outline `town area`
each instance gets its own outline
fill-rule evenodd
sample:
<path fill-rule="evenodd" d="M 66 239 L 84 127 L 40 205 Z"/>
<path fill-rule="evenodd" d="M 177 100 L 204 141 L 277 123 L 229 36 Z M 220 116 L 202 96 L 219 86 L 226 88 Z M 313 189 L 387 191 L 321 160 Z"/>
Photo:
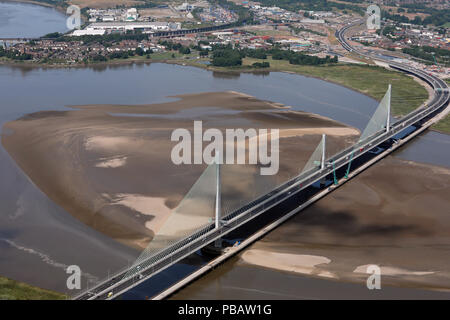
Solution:
<path fill-rule="evenodd" d="M 28 63 L 50 65 L 71 65 L 105 63 L 119 63 L 127 61 L 171 61 L 208 66 L 242 68 L 242 59 L 247 56 L 258 60 L 245 68 L 267 68 L 271 66 L 268 57 L 272 60 L 287 60 L 291 64 L 310 65 L 334 63 L 338 62 L 362 64 L 367 62 L 344 51 L 336 40 L 334 32 L 352 20 L 364 18 L 366 4 L 328 2 L 329 6 L 312 10 L 306 6 L 297 6 L 294 1 L 287 1 L 284 6 L 269 6 L 270 1 L 221 1 L 176 2 L 172 1 L 160 2 L 156 5 L 137 7 L 84 7 L 82 11 L 85 23 L 79 28 L 63 34 L 55 32 L 36 39 L 18 39 L 0 42 L 0 61 L 4 63 Z M 354 45 L 427 71 L 445 78 L 449 77 L 450 55 L 450 38 L 449 23 L 439 19 L 450 11 L 448 2 L 434 4 L 412 5 L 405 1 L 378 1 L 381 11 L 380 28 L 364 28 L 355 31 L 351 39 Z M 437 16 L 434 11 L 445 12 Z"/>

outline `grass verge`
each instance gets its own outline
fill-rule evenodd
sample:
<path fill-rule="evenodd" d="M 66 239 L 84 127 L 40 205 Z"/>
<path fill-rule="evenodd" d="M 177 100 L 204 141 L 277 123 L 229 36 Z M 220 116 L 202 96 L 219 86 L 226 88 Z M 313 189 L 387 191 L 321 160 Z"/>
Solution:
<path fill-rule="evenodd" d="M 60 300 L 65 299 L 68 297 L 63 294 L 36 287 L 20 282 L 4 277 L 0 277 L 0 300 Z"/>

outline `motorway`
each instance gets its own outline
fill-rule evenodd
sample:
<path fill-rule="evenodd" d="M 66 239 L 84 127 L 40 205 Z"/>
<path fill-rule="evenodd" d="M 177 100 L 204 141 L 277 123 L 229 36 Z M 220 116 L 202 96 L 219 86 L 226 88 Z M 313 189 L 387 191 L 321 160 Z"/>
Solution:
<path fill-rule="evenodd" d="M 428 105 L 420 107 L 391 125 L 388 131 L 384 128 L 373 135 L 363 140 L 327 159 L 325 169 L 314 168 L 286 182 L 267 194 L 255 200 L 243 207 L 222 218 L 222 224 L 216 229 L 214 222 L 188 237 L 182 239 L 136 265 L 120 271 L 110 278 L 87 291 L 80 294 L 74 299 L 113 299 L 132 288 L 140 284 L 218 239 L 254 225 L 270 222 L 280 218 L 287 213 L 303 205 L 320 192 L 327 191 L 331 192 L 335 188 L 330 181 L 343 179 L 350 162 L 352 171 L 357 170 L 376 158 L 382 151 L 389 154 L 396 143 L 413 135 L 415 131 L 424 130 L 429 124 L 429 120 L 440 114 L 447 106 L 449 102 L 449 94 L 447 84 L 439 78 L 408 66 L 368 56 L 363 53 L 358 52 L 348 44 L 345 35 L 346 31 L 360 22 L 346 26 L 337 32 L 336 36 L 344 48 L 351 52 L 387 63 L 391 67 L 410 74 L 422 79 L 433 88 L 435 93 L 433 99 Z M 317 183 L 322 180 L 328 181 L 324 186 Z"/>

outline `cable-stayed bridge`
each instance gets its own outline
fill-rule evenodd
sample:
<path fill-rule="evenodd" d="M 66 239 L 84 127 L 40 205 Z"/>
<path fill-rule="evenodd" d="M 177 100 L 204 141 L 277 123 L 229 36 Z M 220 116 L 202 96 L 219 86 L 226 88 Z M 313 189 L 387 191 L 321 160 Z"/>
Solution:
<path fill-rule="evenodd" d="M 289 204 L 288 213 L 294 208 L 301 206 L 319 192 L 331 191 L 355 172 L 362 170 L 368 165 L 394 150 L 395 146 L 406 142 L 427 128 L 436 117 L 441 115 L 443 111 L 447 112 L 449 101 L 448 87 L 444 81 L 427 73 L 402 64 L 371 57 L 352 48 L 347 42 L 345 32 L 357 23 L 346 26 L 335 34 L 345 49 L 367 57 L 385 62 L 391 67 L 422 79 L 434 89 L 434 95 L 430 103 L 422 106 L 393 123 L 390 113 L 391 86 L 389 88 L 359 139 L 355 144 L 328 158 L 326 152 L 326 137 L 324 136 L 308 162 L 298 175 L 277 186 L 267 178 L 254 175 L 253 184 L 248 188 L 253 188 L 254 193 L 246 199 L 224 199 L 225 190 L 222 182 L 231 176 L 239 177 L 242 173 L 228 171 L 227 167 L 216 163 L 209 165 L 180 204 L 174 211 L 161 229 L 133 265 L 119 272 L 79 295 L 74 299 L 112 299 L 145 281 L 199 250 L 218 241 L 228 234 L 263 216 L 272 214 L 274 210 L 281 210 L 285 204 Z"/>

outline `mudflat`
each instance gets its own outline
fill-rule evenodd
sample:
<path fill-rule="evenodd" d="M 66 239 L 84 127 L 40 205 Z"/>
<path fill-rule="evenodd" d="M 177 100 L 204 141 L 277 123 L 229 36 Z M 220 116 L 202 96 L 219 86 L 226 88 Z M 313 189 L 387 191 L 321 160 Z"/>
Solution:
<path fill-rule="evenodd" d="M 259 299 L 448 299 L 450 292 L 450 232 L 448 228 L 450 221 L 450 169 L 403 160 L 389 156 L 281 225 L 241 253 L 172 296 L 173 299 L 247 299 L 255 296 Z M 381 272 L 381 290 L 368 290 L 365 283 L 371 274 L 368 270 L 369 265 L 378 265 Z"/>
<path fill-rule="evenodd" d="M 402 160 L 390 156 L 367 170 L 351 181 L 310 207 L 306 209 L 266 236 L 241 255 L 240 263 L 299 274 L 364 284 L 370 273 L 367 268 L 371 265 L 378 265 L 381 270 L 382 285 L 386 285 L 446 291 L 450 289 L 450 231 L 447 227 L 450 223 L 450 169 Z"/>
<path fill-rule="evenodd" d="M 118 241 L 137 248 L 145 248 L 166 222 L 171 214 L 205 170 L 206 165 L 175 165 L 171 160 L 171 150 L 178 142 L 171 142 L 171 133 L 178 128 L 193 130 L 194 120 L 202 120 L 204 129 L 216 128 L 222 131 L 235 128 L 280 129 L 280 171 L 263 184 L 273 186 L 300 172 L 319 142 L 323 132 L 329 135 L 329 154 L 335 153 L 357 139 L 359 132 L 336 121 L 308 113 L 293 111 L 288 107 L 235 92 L 212 92 L 171 97 L 173 102 L 144 105 L 94 105 L 72 106 L 65 111 L 46 111 L 30 114 L 4 125 L 2 144 L 23 171 L 47 196 L 84 223 Z M 254 177 L 255 168 L 235 166 L 228 175 L 224 167 L 224 197 L 232 200 L 238 195 L 243 201 L 252 199 L 259 186 Z"/>

